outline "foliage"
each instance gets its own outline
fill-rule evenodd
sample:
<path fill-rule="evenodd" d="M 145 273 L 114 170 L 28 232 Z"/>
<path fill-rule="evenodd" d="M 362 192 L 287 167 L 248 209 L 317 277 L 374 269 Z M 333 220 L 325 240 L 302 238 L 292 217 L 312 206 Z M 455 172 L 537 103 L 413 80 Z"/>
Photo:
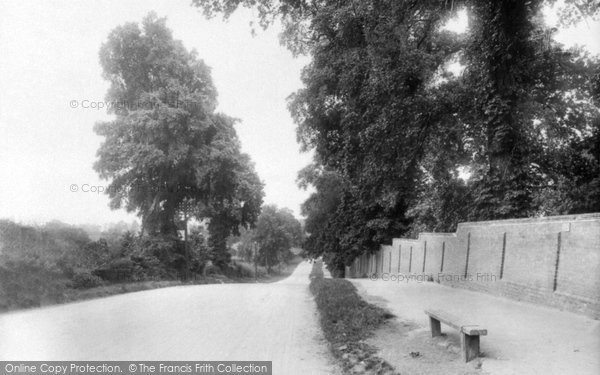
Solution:
<path fill-rule="evenodd" d="M 420 162 L 427 157 L 433 143 L 445 144 L 435 151 L 440 160 L 448 163 L 461 158 L 461 154 L 446 157 L 451 151 L 457 150 L 461 125 L 451 114 L 458 105 L 454 87 L 444 88 L 434 81 L 438 73 L 463 43 L 460 37 L 450 34 L 435 34 L 436 25 L 451 12 L 432 3 L 417 3 L 409 10 L 406 2 L 380 2 L 375 7 L 355 1 L 322 9 L 323 15 L 312 23 L 313 33 L 320 35 L 321 42 L 312 51 L 313 61 L 303 72 L 305 87 L 292 96 L 290 108 L 298 125 L 298 139 L 306 149 L 315 148 L 317 155 L 317 171 L 325 172 L 321 187 L 315 185 L 318 191 L 304 207 L 310 224 L 312 215 L 323 218 L 317 203 L 335 196 L 339 203 L 334 211 L 330 209 L 336 204 L 327 205 L 328 222 L 313 226 L 310 239 L 312 249 L 320 248 L 328 255 L 325 261 L 339 273 L 353 259 L 364 251 L 374 251 L 382 243 L 407 230 L 409 222 L 406 212 L 416 195 L 416 189 L 424 171 Z M 340 182 L 326 183 L 332 176 Z"/>
<path fill-rule="evenodd" d="M 98 286 L 102 284 L 102 280 L 101 278 L 86 271 L 81 272 L 76 272 L 72 278 L 72 287 L 78 289 L 85 289 L 94 287 Z"/>
<path fill-rule="evenodd" d="M 301 206 L 301 213 L 306 217 L 305 226 L 305 231 L 310 234 L 304 241 L 304 250 L 309 257 L 315 259 L 323 257 L 328 265 L 335 269 L 344 270 L 341 247 L 337 238 L 344 234 L 347 229 L 337 225 L 336 219 L 344 216 L 336 216 L 337 211 L 341 206 L 343 187 L 342 178 L 336 172 L 328 170 L 315 163 L 300 170 L 297 182 L 304 189 L 311 185 L 317 188 Z"/>
<path fill-rule="evenodd" d="M 85 295 L 84 290 L 101 286 L 108 287 L 113 283 L 152 281 L 194 280 L 199 281 L 205 280 L 205 268 L 213 257 L 204 237 L 200 231 L 191 231 L 187 244 L 175 237 L 160 236 L 156 237 L 145 236 L 141 238 L 128 231 L 106 231 L 102 233 L 107 236 L 114 236 L 91 241 L 85 231 L 80 228 L 57 222 L 52 222 L 42 226 L 25 226 L 6 220 L 0 220 L 0 310 L 37 306 L 69 300 L 71 295 Z"/>
<path fill-rule="evenodd" d="M 546 187 L 557 183 L 562 177 L 548 162 L 551 154 L 567 152 L 570 145 L 583 141 L 591 135 L 594 121 L 598 121 L 598 109 L 592 102 L 591 79 L 594 71 L 598 69 L 598 60 L 577 49 L 567 50 L 552 40 L 552 31 L 544 25 L 540 15 L 540 7 L 543 2 L 484 1 L 473 3 L 472 8 L 474 20 L 466 53 L 468 60 L 464 79 L 470 90 L 469 114 L 480 128 L 480 136 L 474 139 L 473 145 L 483 150 L 474 159 L 472 190 L 475 202 L 472 219 L 489 219 L 531 216 L 539 213 L 541 200 L 538 195 Z"/>
<path fill-rule="evenodd" d="M 62 301 L 64 298 L 64 292 L 67 282 L 65 278 L 55 266 L 46 263 L 42 260 L 30 257 L 18 258 L 11 258 L 7 259 L 3 257 L 0 260 L 0 310 L 27 307 L 36 307 L 40 306 L 47 301 Z"/>
<path fill-rule="evenodd" d="M 301 245 L 304 235 L 301 224 L 293 215 L 291 211 L 285 208 L 281 209 L 274 205 L 266 205 L 262 209 L 253 232 L 252 239 L 258 244 L 259 252 L 257 261 L 262 264 L 266 264 L 269 272 L 274 265 L 290 260 L 293 256 L 290 250 L 292 247 Z"/>
<path fill-rule="evenodd" d="M 425 230 L 452 231 L 459 221 L 598 211 L 600 158 L 598 152 L 600 61 L 580 49 L 566 49 L 551 38 L 556 30 L 545 26 L 540 10 L 555 0 L 519 1 L 515 0 L 451 1 L 280 1 L 194 1 L 208 16 L 221 12 L 226 18 L 240 6 L 255 8 L 264 27 L 279 18 L 283 25 L 282 40 L 291 51 L 309 53 L 313 60 L 302 72 L 304 87 L 290 97 L 290 110 L 298 126 L 298 139 L 304 149 L 316 151 L 315 164 L 300 172 L 300 186 L 313 185 L 317 190 L 303 205 L 309 236 L 305 245 L 311 256 L 322 256 L 338 275 L 360 253 L 373 251 L 393 237 Z M 589 17 L 600 17 L 600 9 L 594 1 L 566 0 L 560 8 L 561 22 L 568 25 Z M 466 33 L 458 35 L 442 27 L 459 9 L 466 9 L 471 23 Z M 457 61 L 465 69 L 456 75 L 447 67 Z"/>
<path fill-rule="evenodd" d="M 260 265 L 266 265 L 269 272 L 273 266 L 284 263 L 288 264 L 294 256 L 290 250 L 294 247 L 299 247 L 303 244 L 304 234 L 302 225 L 294 216 L 290 209 L 285 208 L 281 209 L 273 205 L 265 205 L 262 209 L 254 228 L 241 228 L 239 236 L 233 236 L 228 239 L 229 245 L 236 256 L 244 262 L 252 263 L 256 260 Z M 258 253 L 255 260 L 255 252 L 258 248 Z"/>
<path fill-rule="evenodd" d="M 124 208 L 138 213 L 142 217 L 143 231 L 151 236 L 173 236 L 182 225 L 186 225 L 188 218 L 209 219 L 210 242 L 218 261 L 223 261 L 226 237 L 240 226 L 249 226 L 255 221 L 262 203 L 262 185 L 248 156 L 240 152 L 240 144 L 233 126 L 234 119 L 214 111 L 217 105 L 216 94 L 208 66 L 193 52 L 188 52 L 179 40 L 174 40 L 164 20 L 151 13 L 143 21 L 141 27 L 134 23 L 125 24 L 112 31 L 100 50 L 100 61 L 110 86 L 106 99 L 114 104 L 110 110 L 116 119 L 96 124 L 95 131 L 105 138 L 99 149 L 95 168 L 102 178 L 111 180 L 108 190 L 112 208 Z"/>
<path fill-rule="evenodd" d="M 238 258 L 250 263 L 254 261 L 254 254 L 256 243 L 254 238 L 255 232 L 254 228 L 251 229 L 241 228 L 239 236 L 230 236 L 228 239 L 228 244 L 230 248 L 234 249 L 235 253 Z"/>
<path fill-rule="evenodd" d="M 194 274 L 203 274 L 206 265 L 214 258 L 213 251 L 209 248 L 205 237 L 202 231 L 198 230 L 193 230 L 189 236 L 187 244 L 187 256 L 189 259 L 190 271 Z"/>

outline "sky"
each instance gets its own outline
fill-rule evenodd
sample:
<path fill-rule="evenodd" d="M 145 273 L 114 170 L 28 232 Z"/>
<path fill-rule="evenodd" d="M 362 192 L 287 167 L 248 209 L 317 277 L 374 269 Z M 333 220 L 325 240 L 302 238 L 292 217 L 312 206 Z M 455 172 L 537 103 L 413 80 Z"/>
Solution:
<path fill-rule="evenodd" d="M 111 119 L 105 110 L 89 108 L 103 102 L 109 84 L 102 79 L 98 56 L 99 48 L 113 28 L 126 22 L 139 22 L 151 10 L 167 18 L 167 25 L 188 49 L 196 49 L 199 55 L 212 69 L 212 76 L 219 94 L 219 111 L 242 120 L 236 127 L 244 151 L 251 155 L 259 175 L 265 183 L 265 202 L 289 208 L 299 215 L 299 206 L 309 195 L 295 184 L 297 172 L 311 161 L 311 155 L 300 153 L 295 134 L 295 126 L 286 107 L 286 97 L 301 87 L 300 70 L 308 62 L 307 58 L 295 58 L 279 43 L 277 27 L 252 37 L 249 22 L 255 18 L 250 11 L 237 12 L 227 23 L 219 17 L 208 22 L 201 13 L 185 1 L 80 1 L 4 1 L 0 15 L 0 151 L 0 217 L 30 223 L 41 223 L 54 219 L 73 224 L 102 224 L 121 220 L 130 221 L 136 216 L 120 211 L 110 211 L 107 196 L 92 192 L 96 186 L 106 186 L 109 182 L 100 180 L 92 166 L 102 139 L 93 132 L 95 122 Z M 78 189 L 77 193 L 70 191 L 74 183 Z M 71 101 L 76 101 L 78 108 L 71 108 Z"/>
<path fill-rule="evenodd" d="M 72 224 L 105 224 L 122 220 L 131 221 L 135 215 L 109 209 L 107 196 L 97 193 L 98 187 L 106 187 L 109 183 L 100 179 L 92 167 L 102 138 L 93 133 L 94 123 L 111 119 L 104 109 L 91 108 L 103 104 L 108 85 L 102 78 L 98 57 L 99 48 L 113 28 L 127 22 L 139 22 L 152 9 L 161 17 L 167 17 L 167 25 L 188 49 L 196 49 L 199 55 L 212 69 L 212 76 L 219 95 L 219 111 L 240 119 L 236 127 L 244 151 L 250 155 L 265 186 L 265 202 L 292 209 L 299 217 L 301 204 L 310 194 L 298 188 L 295 181 L 298 171 L 311 161 L 311 154 L 300 153 L 295 134 L 295 126 L 287 109 L 286 98 L 301 87 L 300 71 L 309 60 L 305 57 L 295 58 L 279 43 L 277 26 L 252 36 L 249 24 L 255 18 L 251 11 L 238 11 L 227 23 L 219 17 L 207 21 L 198 10 L 190 6 L 190 0 L 136 1 L 109 0 L 89 1 L 3 1 L 0 16 L 0 157 L 0 217 L 30 224 L 41 223 L 55 219 Z M 586 45 L 594 54 L 600 52 L 600 22 L 589 22 L 576 28 L 560 32 L 556 39 L 568 45 L 576 43 Z M 462 18 L 447 27 L 457 31 L 464 30 L 465 22 Z M 550 23 L 556 22 L 550 10 L 547 18 Z"/>

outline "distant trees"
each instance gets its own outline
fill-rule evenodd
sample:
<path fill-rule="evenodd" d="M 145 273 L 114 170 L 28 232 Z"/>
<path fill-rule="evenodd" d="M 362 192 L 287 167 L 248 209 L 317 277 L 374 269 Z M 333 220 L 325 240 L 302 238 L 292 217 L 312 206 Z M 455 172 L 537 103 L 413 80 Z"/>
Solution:
<path fill-rule="evenodd" d="M 253 238 L 258 243 L 259 251 L 259 262 L 266 265 L 269 272 L 275 264 L 286 261 L 293 255 L 290 251 L 292 247 L 301 246 L 304 234 L 300 222 L 295 218 L 290 210 L 285 208 L 279 208 L 274 205 L 264 205 L 257 220 Z"/>
<path fill-rule="evenodd" d="M 257 248 L 257 244 L 254 238 L 255 228 L 241 228 L 239 236 L 230 236 L 228 239 L 228 246 L 234 251 L 238 258 L 246 262 L 250 263 L 255 261 L 255 252 Z"/>
<path fill-rule="evenodd" d="M 294 247 L 300 247 L 304 239 L 304 232 L 301 223 L 297 220 L 289 209 L 285 208 L 279 208 L 274 205 L 264 205 L 254 228 L 241 231 L 241 235 L 230 240 L 236 244 L 238 256 L 247 261 L 253 261 L 255 248 L 258 250 L 256 261 L 262 265 L 266 266 L 268 271 L 274 266 L 280 263 L 287 262 L 293 255 L 290 250 Z"/>
<path fill-rule="evenodd" d="M 331 267 L 340 272 L 359 254 L 373 250 L 393 237 L 424 230 L 449 231 L 462 221 L 597 211 L 600 194 L 598 136 L 600 117 L 598 94 L 599 60 L 580 49 L 567 49 L 552 40 L 553 30 L 544 25 L 540 8 L 555 1 L 486 0 L 482 1 L 316 1 L 194 1 L 209 16 L 219 13 L 229 16 L 239 6 L 254 7 L 264 27 L 279 17 L 284 25 L 282 40 L 293 53 L 310 53 L 312 60 L 302 73 L 304 87 L 291 96 L 289 107 L 298 127 L 298 139 L 305 150 L 316 150 L 315 165 L 300 173 L 300 182 L 318 188 L 303 207 L 309 234 L 305 249 L 315 255 L 323 254 Z M 598 2 L 565 0 L 561 14 L 563 23 L 570 24 L 585 16 L 600 17 Z M 441 27 L 460 9 L 466 9 L 471 25 L 465 34 L 456 34 Z M 459 62 L 465 70 L 456 76 L 448 68 L 452 62 Z"/>
<path fill-rule="evenodd" d="M 344 216 L 340 214 L 344 208 L 344 200 L 349 198 L 344 192 L 343 180 L 340 174 L 317 163 L 312 163 L 299 172 L 298 182 L 299 186 L 305 189 L 309 186 L 314 186 L 316 190 L 301 206 L 302 214 L 306 217 L 305 230 L 308 234 L 304 244 L 306 254 L 314 259 L 322 257 L 326 263 L 331 265 L 344 263 L 344 259 L 348 256 L 347 252 L 353 250 L 345 242 L 349 234 L 353 230 L 352 221 L 353 215 L 347 217 L 347 222 Z"/>
<path fill-rule="evenodd" d="M 138 213 L 142 220 L 142 231 L 152 236 L 173 237 L 189 218 L 209 219 L 210 245 L 214 250 L 215 260 L 220 263 L 228 261 L 225 244 L 226 238 L 240 226 L 248 226 L 254 222 L 259 213 L 263 195 L 262 185 L 248 156 L 240 152 L 240 146 L 231 117 L 215 112 L 217 104 L 216 93 L 207 65 L 193 52 L 188 52 L 179 41 L 173 39 L 171 31 L 165 26 L 165 21 L 150 13 L 143 21 L 141 27 L 134 23 L 125 24 L 112 31 L 100 50 L 100 61 L 110 86 L 106 99 L 112 103 L 111 111 L 115 120 L 96 124 L 95 131 L 105 138 L 98 151 L 98 159 L 94 167 L 102 178 L 110 180 L 109 193 L 111 208 L 121 208 Z"/>

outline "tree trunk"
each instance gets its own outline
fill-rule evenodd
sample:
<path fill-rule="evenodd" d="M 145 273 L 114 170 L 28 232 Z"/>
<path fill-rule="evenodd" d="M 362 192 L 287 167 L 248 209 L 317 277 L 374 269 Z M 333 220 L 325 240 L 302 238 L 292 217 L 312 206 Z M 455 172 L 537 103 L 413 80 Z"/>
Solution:
<path fill-rule="evenodd" d="M 525 2 L 518 0 L 486 0 L 474 2 L 473 9 L 475 16 L 474 32 L 478 35 L 473 45 L 477 49 L 476 63 L 483 67 L 481 87 L 486 97 L 482 110 L 485 114 L 487 145 L 487 156 L 488 170 L 478 188 L 480 200 L 477 204 L 477 213 L 475 219 L 496 219 L 528 215 L 532 198 L 528 188 L 531 183 L 528 170 L 526 126 L 521 107 L 527 100 L 531 80 L 529 72 L 531 62 L 534 58 L 534 47 L 529 40 L 532 28 L 531 17 L 539 5 L 539 1 Z"/>

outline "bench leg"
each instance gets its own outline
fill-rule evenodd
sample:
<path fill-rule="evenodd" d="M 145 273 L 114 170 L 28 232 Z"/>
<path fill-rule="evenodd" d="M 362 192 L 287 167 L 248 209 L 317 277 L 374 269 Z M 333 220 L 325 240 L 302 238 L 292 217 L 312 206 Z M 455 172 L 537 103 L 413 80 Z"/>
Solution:
<path fill-rule="evenodd" d="M 473 335 L 475 336 L 467 335 L 461 332 L 461 347 L 463 354 L 465 362 L 468 362 L 475 358 L 479 356 L 480 352 L 480 339 L 479 335 Z"/>
<path fill-rule="evenodd" d="M 441 326 L 440 321 L 435 319 L 432 317 L 430 317 L 430 325 L 431 329 L 432 337 L 440 336 L 441 334 Z"/>

